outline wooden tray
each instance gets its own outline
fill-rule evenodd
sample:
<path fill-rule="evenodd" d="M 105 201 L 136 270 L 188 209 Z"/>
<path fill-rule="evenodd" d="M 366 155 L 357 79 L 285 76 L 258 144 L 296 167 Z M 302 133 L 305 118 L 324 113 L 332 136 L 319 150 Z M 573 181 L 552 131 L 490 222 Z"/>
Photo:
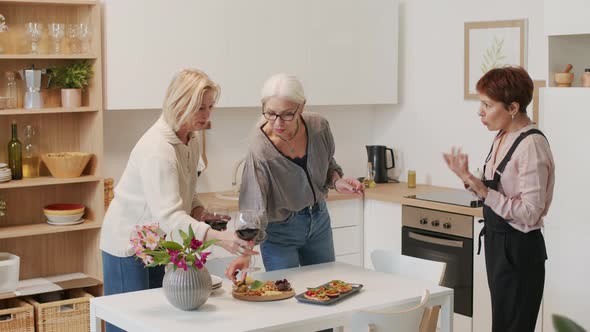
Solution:
<path fill-rule="evenodd" d="M 334 298 L 330 298 L 330 300 L 325 301 L 313 300 L 309 299 L 304 296 L 305 292 L 299 294 L 295 297 L 299 302 L 312 304 L 323 305 L 330 305 L 343 300 L 359 292 L 363 288 L 363 284 L 350 284 L 353 288 L 350 292 L 346 293 L 341 293 L 339 297 Z M 327 283 L 317 287 L 317 288 L 322 287 L 326 287 L 330 285 Z"/>
<path fill-rule="evenodd" d="M 265 296 L 250 296 L 244 295 L 241 293 L 237 293 L 232 291 L 232 296 L 237 299 L 239 300 L 255 302 L 259 302 L 274 301 L 287 299 L 292 297 L 296 295 L 295 294 L 294 290 L 293 290 L 286 292 L 282 292 L 282 294 L 273 295 Z"/>

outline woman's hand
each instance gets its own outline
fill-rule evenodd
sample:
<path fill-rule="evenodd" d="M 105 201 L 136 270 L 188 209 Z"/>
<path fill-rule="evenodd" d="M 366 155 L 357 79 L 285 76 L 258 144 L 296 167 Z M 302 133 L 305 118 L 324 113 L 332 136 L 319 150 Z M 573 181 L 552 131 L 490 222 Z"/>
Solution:
<path fill-rule="evenodd" d="M 340 193 L 352 194 L 361 195 L 364 193 L 364 185 L 359 181 L 355 179 L 351 178 L 337 178 L 334 183 L 335 190 Z"/>
<path fill-rule="evenodd" d="M 249 263 L 250 261 L 248 256 L 240 256 L 235 259 L 230 263 L 225 272 L 226 277 L 236 284 L 236 277 L 239 271 L 243 271 L 249 267 Z M 247 272 L 242 272 L 241 279 L 242 281 L 246 279 L 247 275 Z"/>
<path fill-rule="evenodd" d="M 466 183 L 468 177 L 471 175 L 469 171 L 468 164 L 468 155 L 461 152 L 461 148 L 457 148 L 453 147 L 450 153 L 443 153 L 443 157 L 449 168 L 452 171 L 464 182 Z"/>
<path fill-rule="evenodd" d="M 255 244 L 254 241 L 245 241 L 241 239 L 233 232 L 222 232 L 211 229 L 209 229 L 207 233 L 207 240 L 212 239 L 216 239 L 220 240 L 214 244 L 222 247 L 226 250 L 235 255 L 244 255 L 248 256 L 253 255 L 258 255 L 259 253 L 253 250 L 252 250 Z"/>

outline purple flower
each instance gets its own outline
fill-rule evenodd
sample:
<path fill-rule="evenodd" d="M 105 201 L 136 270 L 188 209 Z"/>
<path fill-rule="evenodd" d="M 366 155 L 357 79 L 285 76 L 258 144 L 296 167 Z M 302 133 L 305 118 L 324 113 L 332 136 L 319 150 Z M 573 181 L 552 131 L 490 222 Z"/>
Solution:
<path fill-rule="evenodd" d="M 176 263 L 176 264 L 178 268 L 182 268 L 185 272 L 187 270 L 187 266 L 186 262 L 184 258 L 181 259 L 181 260 Z"/>
<path fill-rule="evenodd" d="M 195 238 L 194 236 L 191 240 L 190 244 L 190 248 L 193 250 L 195 250 L 199 248 L 203 243 Z"/>
<path fill-rule="evenodd" d="M 170 257 L 170 262 L 174 263 L 174 264 L 178 263 L 178 260 L 179 250 L 174 250 L 168 249 L 168 253 Z"/>
<path fill-rule="evenodd" d="M 203 268 L 203 264 L 199 259 L 195 259 L 194 265 L 199 269 L 202 269 Z"/>
<path fill-rule="evenodd" d="M 212 253 L 210 252 L 202 252 L 200 253 L 201 259 L 202 264 L 205 264 L 207 261 L 207 257 Z"/>

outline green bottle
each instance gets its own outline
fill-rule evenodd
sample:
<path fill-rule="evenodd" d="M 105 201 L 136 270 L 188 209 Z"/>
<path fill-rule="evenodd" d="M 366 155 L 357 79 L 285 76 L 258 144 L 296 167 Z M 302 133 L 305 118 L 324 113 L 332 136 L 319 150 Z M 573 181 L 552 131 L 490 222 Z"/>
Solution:
<path fill-rule="evenodd" d="M 12 180 L 18 180 L 22 179 L 23 175 L 22 170 L 22 145 L 17 136 L 17 125 L 15 120 L 11 123 L 12 137 L 8 144 L 9 167 L 10 167 L 12 174 Z"/>

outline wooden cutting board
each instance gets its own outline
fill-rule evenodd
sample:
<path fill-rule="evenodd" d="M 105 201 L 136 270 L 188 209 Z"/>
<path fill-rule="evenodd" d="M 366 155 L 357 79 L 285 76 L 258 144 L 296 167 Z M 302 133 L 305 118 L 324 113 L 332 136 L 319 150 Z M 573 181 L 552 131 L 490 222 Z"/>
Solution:
<path fill-rule="evenodd" d="M 232 291 L 232 296 L 237 299 L 239 300 L 255 302 L 259 302 L 274 301 L 287 299 L 292 297 L 296 295 L 295 294 L 294 290 L 293 290 L 286 292 L 282 292 L 282 294 L 273 295 L 265 296 L 251 296 L 245 295 L 242 293 L 237 293 Z"/>

